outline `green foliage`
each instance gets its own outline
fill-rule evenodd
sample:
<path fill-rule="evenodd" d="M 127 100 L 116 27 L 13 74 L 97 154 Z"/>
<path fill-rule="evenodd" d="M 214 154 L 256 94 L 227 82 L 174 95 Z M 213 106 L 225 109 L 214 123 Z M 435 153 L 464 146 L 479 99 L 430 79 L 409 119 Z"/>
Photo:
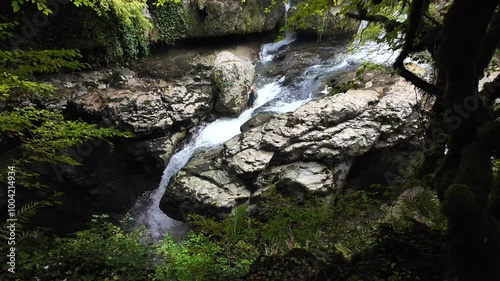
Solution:
<path fill-rule="evenodd" d="M 44 164 L 59 164 L 78 165 L 76 161 L 65 153 L 67 149 L 95 138 L 102 138 L 108 140 L 114 137 L 126 137 L 131 135 L 111 128 L 99 128 L 95 125 L 77 121 L 65 120 L 63 114 L 32 106 L 41 100 L 55 97 L 55 88 L 50 85 L 34 81 L 35 74 L 55 72 L 64 69 L 70 69 L 79 70 L 88 66 L 77 61 L 81 57 L 79 52 L 75 50 L 44 50 L 38 51 L 0 50 L 0 114 L 0 137 L 2 144 L 2 161 L 16 167 L 15 177 L 17 186 L 32 187 L 41 187 L 38 178 L 37 168 Z M 29 232 L 25 231 L 24 227 L 40 208 L 50 206 L 59 202 L 54 199 L 25 204 L 15 213 L 17 236 L 27 237 Z M 1 39 L 6 39 L 16 24 L 0 24 Z M 4 172 L 7 167 L 2 166 L 0 172 L 0 181 L 5 182 L 8 174 Z M 55 196 L 61 194 L 56 192 Z"/>
<path fill-rule="evenodd" d="M 16 211 L 15 216 L 15 226 L 17 243 L 25 239 L 30 236 L 31 232 L 29 230 L 25 229 L 25 225 L 36 215 L 39 209 L 46 207 L 54 206 L 54 204 L 58 204 L 61 202 L 54 200 L 61 194 L 55 193 L 52 199 L 48 200 L 41 201 L 28 203 L 22 206 Z M 0 230 L 0 240 L 6 245 L 10 235 L 10 230 L 6 227 L 10 225 L 11 222 L 5 221 L 2 226 Z"/>
<path fill-rule="evenodd" d="M 407 217 L 426 224 L 431 228 L 444 231 L 447 227 L 447 221 L 441 210 L 441 205 L 437 196 L 436 192 L 428 189 L 424 189 L 413 196 L 408 196 L 404 197 L 401 207 L 401 214 Z"/>
<path fill-rule="evenodd" d="M 23 107 L 13 110 L 0 113 L 0 136 L 6 144 L 13 147 L 10 152 L 11 163 L 18 168 L 18 179 L 22 181 L 24 186 L 29 186 L 40 187 L 40 184 L 35 181 L 38 174 L 28 172 L 31 163 L 63 164 L 70 165 L 79 165 L 79 163 L 66 153 L 67 149 L 95 138 L 108 139 L 114 137 L 130 137 L 131 133 L 124 133 L 112 128 L 99 128 L 95 125 L 79 121 L 75 121 L 65 120 L 62 114 L 32 107 Z M 107 142 L 112 146 L 112 142 Z"/>
<path fill-rule="evenodd" d="M 318 0 L 310 0 L 303 2 L 299 3 L 293 8 L 297 10 L 287 19 L 287 22 L 284 28 L 285 30 L 289 30 L 306 29 L 311 27 L 311 22 L 317 22 L 318 18 L 328 17 L 328 12 L 331 7 L 330 3 L 328 1 Z M 336 6 L 341 2 L 338 0 L 333 1 Z M 316 28 L 321 28 L 321 26 L 313 26 Z"/>
<path fill-rule="evenodd" d="M 153 26 L 149 19 L 145 16 L 144 11 L 147 7 L 146 0 L 94 0 L 90 10 L 82 10 L 83 20 L 82 25 L 85 27 L 84 32 L 84 38 L 88 38 L 88 42 L 82 42 L 89 44 L 88 48 L 93 48 L 97 46 L 106 48 L 106 59 L 108 61 L 125 58 L 137 58 L 141 55 L 145 55 L 149 54 L 149 41 Z"/>
<path fill-rule="evenodd" d="M 365 42 L 370 41 L 381 42 L 384 34 L 384 30 L 382 25 L 379 23 L 369 23 L 366 27 L 360 30 L 360 32 L 355 34 L 354 37 L 354 42 L 362 43 Z"/>
<path fill-rule="evenodd" d="M 218 280 L 223 272 L 223 266 L 226 262 L 223 257 L 223 250 L 221 245 L 210 240 L 202 234 L 191 234 L 186 242 L 178 244 L 171 238 L 167 236 L 160 243 L 158 251 L 162 258 L 164 263 L 156 272 L 154 280 L 192 280 L 196 281 L 203 280 Z"/>
<path fill-rule="evenodd" d="M 317 245 L 322 242 L 324 228 L 331 224 L 331 209 L 327 204 L 314 200 L 309 201 L 302 203 L 297 199 L 285 198 L 273 189 L 270 189 L 264 196 L 265 200 L 262 206 L 262 213 L 261 215 L 266 222 L 262 235 L 265 241 L 267 254 L 282 254 L 294 248 L 300 248 L 309 249 Z M 322 205 L 324 207 L 318 207 L 318 203 Z"/>
<path fill-rule="evenodd" d="M 145 11 L 147 7 L 146 0 L 72 0 L 71 2 L 77 7 L 85 6 L 79 13 L 82 17 L 82 24 L 84 27 L 83 37 L 86 38 L 86 42 L 82 42 L 84 46 L 91 48 L 102 47 L 106 48 L 106 61 L 114 60 L 124 58 L 136 58 L 140 55 L 145 55 L 149 54 L 150 35 L 153 29 L 153 25 L 146 15 Z M 32 0 L 33 3 L 37 5 L 37 9 L 46 14 L 52 13 L 48 5 L 46 0 Z M 24 0 L 13 0 L 11 5 L 16 13 L 25 2 Z"/>
<path fill-rule="evenodd" d="M 395 0 L 381 0 L 379 5 L 374 5 L 369 2 L 360 0 L 345 1 L 341 8 L 341 13 L 346 14 L 351 13 L 358 10 L 358 8 L 368 9 L 370 15 L 374 15 L 386 17 L 386 18 L 395 22 L 399 22 L 404 24 L 390 26 L 390 30 L 386 30 L 382 24 L 377 22 L 370 22 L 367 27 L 362 30 L 354 36 L 354 42 L 361 43 L 369 41 L 382 42 L 388 43 L 393 50 L 400 48 L 403 40 L 403 31 L 406 25 L 405 22 L 408 11 L 408 5 L 405 5 L 403 2 Z"/>
<path fill-rule="evenodd" d="M 363 62 L 356 70 L 356 77 L 358 78 L 362 78 L 363 75 L 370 71 L 381 71 L 388 70 L 386 69 L 388 68 L 383 65 L 378 64 L 369 62 Z"/>
<path fill-rule="evenodd" d="M 56 72 L 62 69 L 70 69 L 79 70 L 88 66 L 77 61 L 81 56 L 77 50 L 44 50 L 40 51 L 0 50 L 0 101 L 13 107 L 0 112 L 0 137 L 4 145 L 11 148 L 5 155 L 13 165 L 17 166 L 19 180 L 23 180 L 23 185 L 28 186 L 32 185 L 39 186 L 37 182 L 31 184 L 29 180 L 38 177 L 36 173 L 28 172 L 30 164 L 37 163 L 62 164 L 77 165 L 78 163 L 65 153 L 66 149 L 95 138 L 129 137 L 130 133 L 123 133 L 111 128 L 99 128 L 95 125 L 83 122 L 65 120 L 62 114 L 43 109 L 38 109 L 32 106 L 19 106 L 19 104 L 28 101 L 33 102 L 54 97 L 56 92 L 53 86 L 33 80 L 35 74 Z M 14 24 L 2 24 L 0 28 L 7 37 Z M 0 180 L 4 177 L 6 173 L 1 173 Z"/>
<path fill-rule="evenodd" d="M 372 238 L 378 226 L 377 218 L 381 216 L 381 202 L 369 193 L 362 191 L 352 191 L 337 194 L 328 200 L 311 199 L 304 202 L 289 198 L 284 198 L 271 188 L 265 196 L 266 200 L 262 205 L 262 215 L 266 221 L 262 235 L 265 241 L 266 253 L 271 254 L 282 254 L 294 248 L 302 248 L 317 253 L 325 254 L 334 251 L 338 251 L 348 257 L 360 252 L 374 245 Z"/>
<path fill-rule="evenodd" d="M 338 194 L 327 200 L 311 199 L 303 201 L 284 197 L 271 188 L 265 194 L 256 218 L 249 216 L 245 207 L 240 207 L 228 218 L 218 221 L 198 215 L 191 216 L 192 230 L 185 241 L 177 241 L 167 235 L 156 245 L 149 245 L 144 237 L 143 229 L 129 233 L 100 219 L 94 220 L 90 228 L 65 238 L 50 239 L 34 231 L 27 235 L 18 252 L 18 279 L 31 280 L 36 276 L 44 280 L 174 280 L 242 280 L 251 273 L 255 262 L 271 262 L 264 275 L 278 277 L 284 274 L 281 270 L 295 270 L 286 266 L 306 266 L 306 272 L 315 271 L 325 263 L 329 263 L 332 256 L 350 258 L 356 270 L 339 264 L 343 276 L 368 280 L 415 280 L 415 266 L 405 265 L 394 253 L 405 255 L 419 254 L 414 260 L 425 265 L 428 252 L 441 248 L 431 244 L 441 241 L 421 235 L 427 231 L 417 231 L 401 228 L 397 231 L 387 222 L 385 210 L 381 203 L 382 190 L 378 188 L 367 191 L 350 191 Z M 410 210 L 421 210 L 417 205 Z"/>
<path fill-rule="evenodd" d="M 221 280 L 221 276 L 229 280 L 233 280 L 247 273 L 250 265 L 256 258 L 259 252 L 265 255 L 286 255 L 291 249 L 301 248 L 309 250 L 322 255 L 338 250 L 347 252 L 351 255 L 360 251 L 373 243 L 369 238 L 374 234 L 374 219 L 364 220 L 373 216 L 373 207 L 377 200 L 372 200 L 365 194 L 361 192 L 354 192 L 347 195 L 341 195 L 333 202 L 318 200 L 312 200 L 304 202 L 282 196 L 271 188 L 265 195 L 265 200 L 261 206 L 259 218 L 262 222 L 258 222 L 247 216 L 244 208 L 237 209 L 234 215 L 219 222 L 199 216 L 192 216 L 194 231 L 186 242 L 177 244 L 170 238 L 160 243 L 160 249 L 166 260 L 165 264 L 161 270 L 158 279 L 164 278 L 170 280 L 217 280 Z M 352 222 L 357 221 L 357 225 L 345 225 L 348 220 Z"/>
<path fill-rule="evenodd" d="M 188 28 L 182 4 L 175 2 L 167 2 L 161 5 L 152 5 L 150 8 L 152 15 L 155 20 L 156 24 L 155 33 L 157 34 L 158 40 L 168 45 L 172 45 L 176 41 L 183 38 L 185 33 Z"/>
<path fill-rule="evenodd" d="M 55 89 L 50 85 L 33 81 L 34 75 L 39 73 L 56 72 L 62 69 L 71 69 L 80 70 L 88 67 L 88 65 L 78 61 L 81 56 L 77 50 L 42 50 L 38 51 L 34 50 L 27 51 L 19 50 L 0 50 L 0 101 L 6 101 L 15 99 L 18 100 L 30 99 L 30 100 L 47 98 L 53 94 Z M 15 23 L 0 23 L 0 40 L 7 39 L 17 24 Z"/>
<path fill-rule="evenodd" d="M 162 257 L 164 263 L 157 269 L 155 280 L 234 280 L 248 273 L 249 267 L 259 254 L 256 246 L 258 234 L 258 223 L 246 214 L 246 207 L 239 207 L 232 216 L 219 222 L 202 216 L 196 215 L 191 216 L 194 232 L 190 233 L 187 241 L 177 244 L 171 237 L 167 236 L 159 243 L 158 250 Z"/>
<path fill-rule="evenodd" d="M 36 5 L 37 9 L 42 12 L 46 15 L 52 14 L 53 12 L 50 8 L 47 0 L 12 0 L 11 2 L 11 6 L 13 10 L 14 13 L 20 12 L 22 6 L 31 2 L 32 4 Z M 83 5 L 84 6 L 92 6 L 93 2 L 90 0 L 71 0 L 71 1 L 74 5 L 78 7 Z"/>
<path fill-rule="evenodd" d="M 46 280 L 151 280 L 154 262 L 152 249 L 146 246 L 144 239 L 144 233 L 143 229 L 126 234 L 122 229 L 109 223 L 93 223 L 90 229 L 78 232 L 73 237 L 50 239 L 39 235 L 31 236 L 32 241 L 26 241 L 19 245 L 16 275 L 17 280 L 34 280 L 36 275 L 38 279 Z M 12 275 L 7 275 L 6 278 L 12 278 Z"/>

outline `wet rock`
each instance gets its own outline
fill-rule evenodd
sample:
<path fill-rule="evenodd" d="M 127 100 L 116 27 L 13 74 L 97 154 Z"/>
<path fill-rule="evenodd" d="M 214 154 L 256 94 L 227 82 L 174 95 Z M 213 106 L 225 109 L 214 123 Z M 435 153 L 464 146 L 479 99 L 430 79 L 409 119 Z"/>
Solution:
<path fill-rule="evenodd" d="M 135 142 L 131 145 L 127 146 L 125 149 L 130 155 L 134 156 L 137 161 L 148 161 L 152 156 L 155 160 L 157 168 L 163 169 L 168 163 L 170 159 L 174 153 L 179 143 L 184 140 L 187 135 L 187 131 L 182 131 L 171 135 L 151 139 L 147 139 Z"/>
<path fill-rule="evenodd" d="M 256 127 L 263 124 L 267 122 L 272 118 L 273 118 L 274 114 L 272 113 L 261 112 L 252 117 L 251 119 L 244 123 L 241 127 L 241 131 L 243 132 L 247 131 L 252 128 Z"/>
<path fill-rule="evenodd" d="M 196 38 L 217 37 L 227 35 L 241 35 L 251 33 L 257 33 L 275 30 L 281 26 L 284 20 L 285 9 L 283 5 L 271 5 L 271 1 L 265 0 L 230 1 L 220 0 L 184 0 L 183 3 L 188 25 L 188 30 L 185 36 L 187 38 Z M 265 9 L 271 7 L 269 12 L 265 12 Z"/>
<path fill-rule="evenodd" d="M 195 153 L 190 161 L 172 180 L 167 190 L 160 203 L 160 208 L 173 219 L 186 221 L 189 214 L 200 214 L 222 218 L 226 216 L 237 206 L 245 202 L 250 198 L 251 192 L 236 178 L 229 175 L 226 171 L 221 168 L 221 163 L 216 160 L 218 155 L 222 152 L 222 148 L 209 151 L 202 151 Z"/>
<path fill-rule="evenodd" d="M 295 162 L 297 163 L 274 167 L 259 176 L 258 185 L 262 188 L 266 188 L 272 185 L 276 186 L 279 192 L 287 196 L 294 197 L 303 198 L 307 195 L 324 195 L 328 193 L 334 184 L 333 176 L 333 172 L 324 165 L 313 162 Z"/>
<path fill-rule="evenodd" d="M 214 174 L 223 174 L 226 181 L 219 179 L 212 181 L 209 187 L 191 179 L 181 179 L 193 174 L 180 174 L 176 176 L 176 190 L 190 190 L 190 194 L 178 195 L 175 199 L 168 199 L 171 210 L 180 206 L 185 210 L 183 202 L 193 200 L 209 201 L 208 197 L 202 200 L 192 194 L 197 194 L 197 189 L 201 188 L 201 194 L 222 192 L 226 196 L 233 194 L 234 200 L 217 209 L 218 217 L 224 217 L 239 204 L 246 203 L 248 198 L 254 203 L 266 188 L 274 184 L 284 195 L 303 197 L 310 195 L 326 195 L 334 190 L 344 188 L 356 171 L 351 171 L 353 165 L 359 163 L 366 155 L 384 152 L 387 156 L 395 148 L 400 149 L 408 142 L 415 143 L 418 110 L 417 106 L 421 98 L 411 85 L 401 79 L 397 79 L 382 95 L 373 90 L 350 90 L 344 93 L 320 97 L 304 105 L 292 113 L 257 116 L 246 123 L 243 133 L 226 142 L 215 154 L 204 154 L 202 159 L 198 157 L 191 160 L 187 167 L 189 171 L 196 171 L 197 175 L 209 171 Z M 202 208 L 194 208 L 189 212 L 204 213 L 213 213 Z M 227 183 L 238 183 L 231 192 L 225 191 Z M 399 167 L 406 167 L 405 163 L 399 163 Z M 399 151 L 396 155 L 405 155 Z M 227 203 L 230 197 L 224 197 Z M 415 167 L 408 167 L 408 172 Z M 411 150 L 416 149 L 412 144 Z"/>
<path fill-rule="evenodd" d="M 312 65 L 317 64 L 321 62 L 320 56 L 312 50 L 309 50 L 301 48 L 298 48 L 291 51 L 287 50 L 283 55 L 278 54 L 277 57 L 283 57 L 283 61 L 276 65 L 272 66 L 268 69 L 267 74 L 271 76 L 285 76 L 287 77 L 283 83 L 285 85 L 294 84 L 298 84 L 302 79 L 302 75 L 306 68 Z"/>
<path fill-rule="evenodd" d="M 250 59 L 243 59 L 230 52 L 225 51 L 218 54 L 215 60 L 213 71 L 213 77 L 215 85 L 218 91 L 215 108 L 220 114 L 228 116 L 236 116 L 240 113 L 247 107 L 248 99 L 248 91 L 254 79 L 255 71 L 252 63 Z"/>

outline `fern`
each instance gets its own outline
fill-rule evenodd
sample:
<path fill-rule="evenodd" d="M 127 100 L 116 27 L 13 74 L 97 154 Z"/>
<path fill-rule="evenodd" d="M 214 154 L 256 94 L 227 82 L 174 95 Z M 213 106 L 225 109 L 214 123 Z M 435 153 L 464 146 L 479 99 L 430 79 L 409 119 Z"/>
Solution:
<path fill-rule="evenodd" d="M 401 212 L 404 217 L 410 218 L 424 223 L 430 227 L 437 229 L 442 230 L 446 229 L 446 223 L 447 221 L 441 210 L 441 205 L 437 196 L 435 192 L 428 189 L 424 189 L 423 191 L 413 196 L 407 196 L 403 198 L 403 202 L 401 206 Z"/>
<path fill-rule="evenodd" d="M 38 212 L 42 208 L 55 205 L 54 204 L 58 201 L 44 200 L 43 201 L 31 202 L 24 205 L 16 211 L 15 216 L 16 221 L 15 224 L 16 228 L 15 229 L 18 242 L 19 241 L 29 236 L 30 232 L 25 227 Z M 8 240 L 10 233 L 9 229 L 7 227 L 10 223 L 9 221 L 5 221 L 2 226 L 0 230 L 0 237 L 3 241 L 3 239 Z"/>

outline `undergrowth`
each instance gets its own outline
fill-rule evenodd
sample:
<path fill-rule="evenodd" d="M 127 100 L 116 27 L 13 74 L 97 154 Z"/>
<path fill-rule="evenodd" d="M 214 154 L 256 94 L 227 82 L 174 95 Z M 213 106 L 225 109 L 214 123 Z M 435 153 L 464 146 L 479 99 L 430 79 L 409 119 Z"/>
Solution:
<path fill-rule="evenodd" d="M 245 206 L 237 208 L 231 216 L 221 221 L 197 215 L 191 216 L 191 230 L 185 241 L 179 242 L 167 235 L 156 245 L 150 243 L 143 229 L 127 233 L 119 227 L 100 220 L 93 222 L 88 230 L 84 230 L 64 238 L 51 238 L 38 231 L 33 231 L 18 244 L 17 280 L 31 280 L 36 277 L 42 280 L 251 280 L 287 280 L 283 274 L 301 276 L 312 280 L 320 278 L 326 268 L 335 264 L 340 268 L 345 267 L 351 278 L 358 273 L 351 272 L 353 266 L 397 240 L 386 241 L 389 236 L 400 237 L 419 235 L 421 242 L 406 241 L 402 249 L 395 247 L 397 251 L 410 247 L 420 250 L 422 243 L 432 248 L 432 242 L 426 238 L 426 231 L 412 235 L 416 219 L 425 221 L 430 225 L 440 225 L 440 217 L 436 215 L 437 202 L 429 190 L 411 199 L 404 199 L 397 217 L 390 215 L 389 209 L 393 207 L 383 203 L 391 194 L 379 188 L 367 191 L 350 191 L 334 195 L 329 198 L 312 198 L 305 200 L 286 198 L 272 188 L 265 192 L 261 204 L 251 216 Z M 362 279 L 367 280 L 409 280 L 403 276 L 418 276 L 420 271 L 390 257 L 369 261 L 374 264 L 380 264 L 380 271 L 364 264 L 366 273 L 375 276 L 392 276 L 392 279 Z M 439 228 L 429 228 L 423 224 L 418 225 L 438 233 L 443 231 Z M 5 275 L 3 280 L 14 280 L 12 275 Z M 411 222 L 402 225 L 402 220 Z M 391 248 L 386 250 L 392 252 L 396 250 Z M 338 280 L 356 280 L 352 279 L 333 279 Z"/>

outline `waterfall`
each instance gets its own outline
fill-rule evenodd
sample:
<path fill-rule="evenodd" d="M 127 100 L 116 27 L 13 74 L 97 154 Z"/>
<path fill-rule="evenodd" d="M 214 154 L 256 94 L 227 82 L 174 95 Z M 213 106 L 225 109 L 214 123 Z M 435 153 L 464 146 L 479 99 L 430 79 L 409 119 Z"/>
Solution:
<path fill-rule="evenodd" d="M 172 156 L 163 174 L 159 187 L 155 190 L 149 193 L 144 194 L 136 203 L 132 210 L 132 213 L 137 227 L 143 225 L 150 231 L 151 236 L 154 241 L 158 241 L 164 233 L 168 232 L 172 235 L 177 236 L 183 234 L 187 228 L 183 222 L 176 221 L 170 218 L 159 209 L 159 204 L 171 178 L 185 165 L 196 151 L 202 149 L 209 149 L 222 144 L 233 137 L 241 133 L 240 126 L 250 119 L 255 111 L 279 95 L 282 89 L 280 85 L 281 80 L 269 83 L 257 89 L 257 98 L 253 108 L 250 108 L 241 113 L 239 117 L 235 118 L 221 118 L 209 124 L 201 126 L 196 134 L 193 135 L 186 145 Z M 283 109 L 278 110 L 283 112 Z"/>
<path fill-rule="evenodd" d="M 365 20 L 362 20 L 360 23 L 359 28 L 358 26 L 357 34 L 359 34 L 365 29 L 368 27 L 369 22 Z"/>
<path fill-rule="evenodd" d="M 330 74 L 341 70 L 364 61 L 378 62 L 383 61 L 387 62 L 389 57 L 394 56 L 392 52 L 385 54 L 378 52 L 373 56 L 373 51 L 387 50 L 376 44 L 369 43 L 364 45 L 354 53 L 345 55 L 337 59 L 308 67 L 304 72 L 300 83 L 293 89 L 282 86 L 285 76 L 276 81 L 267 81 L 264 75 L 258 75 L 256 84 L 260 85 L 257 89 L 257 98 L 253 107 L 246 110 L 236 118 L 220 118 L 208 124 L 203 124 L 198 127 L 185 146 L 172 156 L 162 176 L 161 183 L 157 189 L 142 196 L 136 203 L 131 211 L 137 227 L 143 225 L 149 230 L 154 241 L 158 241 L 165 232 L 176 236 L 186 233 L 187 226 L 182 222 L 176 221 L 170 218 L 159 209 L 159 204 L 172 177 L 185 166 L 195 152 L 201 149 L 210 149 L 220 145 L 240 133 L 240 126 L 257 113 L 262 111 L 281 113 L 293 111 L 313 98 L 315 94 L 320 92 L 319 86 L 323 81 L 318 78 L 324 74 Z M 291 36 L 279 42 L 264 44 L 260 53 L 261 61 L 258 66 L 263 68 L 265 74 L 266 62 L 270 61 L 281 47 L 294 41 Z M 367 25 L 363 21 L 360 25 L 360 31 Z"/>
<path fill-rule="evenodd" d="M 274 43 L 270 43 L 266 44 L 263 45 L 259 54 L 260 58 L 263 63 L 271 62 L 274 58 L 274 54 L 283 47 L 287 45 L 288 45 L 296 40 L 296 33 L 287 31 L 284 39 Z M 288 11 L 290 7 L 290 3 L 285 3 L 285 19 L 284 17 L 285 23 L 288 17 Z"/>

